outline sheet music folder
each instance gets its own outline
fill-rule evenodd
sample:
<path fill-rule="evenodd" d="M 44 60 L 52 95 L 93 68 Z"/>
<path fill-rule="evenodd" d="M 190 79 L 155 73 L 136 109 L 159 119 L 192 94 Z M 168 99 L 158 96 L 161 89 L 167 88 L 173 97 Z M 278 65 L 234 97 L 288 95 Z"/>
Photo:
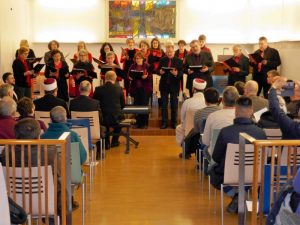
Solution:
<path fill-rule="evenodd" d="M 44 66 L 46 64 L 37 64 L 36 67 L 35 65 L 33 69 L 35 74 L 39 73 Z"/>
<path fill-rule="evenodd" d="M 261 54 L 257 52 L 258 53 L 255 53 L 249 54 L 250 57 L 256 61 L 256 63 L 261 63 L 264 59 L 261 55 Z"/>
<path fill-rule="evenodd" d="M 132 70 L 131 71 L 130 69 L 130 73 L 129 76 L 133 79 L 141 79 L 142 75 L 143 77 L 144 71 Z"/>
<path fill-rule="evenodd" d="M 232 68 L 233 67 L 239 67 L 240 65 L 232 58 L 225 60 L 223 63 L 228 66 Z"/>
<path fill-rule="evenodd" d="M 203 67 L 203 65 L 196 65 L 192 66 L 189 66 L 189 69 L 193 71 L 198 71 L 202 69 Z"/>

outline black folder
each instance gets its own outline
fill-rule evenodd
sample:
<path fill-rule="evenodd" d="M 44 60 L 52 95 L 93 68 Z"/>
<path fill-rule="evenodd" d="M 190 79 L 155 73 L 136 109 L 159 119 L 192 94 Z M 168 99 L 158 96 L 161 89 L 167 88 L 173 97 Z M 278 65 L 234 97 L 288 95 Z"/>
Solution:
<path fill-rule="evenodd" d="M 42 57 L 37 57 L 35 58 L 28 58 L 26 59 L 28 63 L 33 64 L 37 62 L 39 63 L 42 59 Z"/>
<path fill-rule="evenodd" d="M 257 52 L 258 53 L 249 54 L 249 58 L 250 57 L 256 61 L 256 63 L 261 63 L 264 59 L 261 55 L 261 54 Z"/>
<path fill-rule="evenodd" d="M 223 63 L 231 68 L 234 67 L 238 67 L 238 69 L 240 65 L 232 58 L 225 60 Z"/>
<path fill-rule="evenodd" d="M 33 69 L 35 74 L 39 73 L 44 66 L 46 64 L 37 64 L 36 67 L 35 65 Z"/>
<path fill-rule="evenodd" d="M 48 67 L 50 71 L 50 72 L 55 73 L 57 72 L 57 69 L 51 66 L 48 66 Z"/>
<path fill-rule="evenodd" d="M 98 58 L 92 57 L 95 62 L 100 65 L 103 64 L 105 64 L 105 62 L 101 60 L 96 59 Z"/>
<path fill-rule="evenodd" d="M 173 67 L 162 67 L 161 69 L 165 71 L 167 73 L 174 69 Z"/>
<path fill-rule="evenodd" d="M 131 69 L 129 75 L 133 80 L 138 79 L 142 79 L 140 78 L 144 75 L 144 71 L 132 70 Z"/>
<path fill-rule="evenodd" d="M 101 72 L 102 74 L 106 74 L 106 72 L 113 70 L 113 67 L 111 66 L 101 65 Z"/>
<path fill-rule="evenodd" d="M 189 69 L 195 72 L 196 71 L 198 71 L 202 69 L 203 67 L 203 65 L 195 65 L 193 66 L 189 66 Z"/>
<path fill-rule="evenodd" d="M 74 74 L 85 73 L 85 70 L 84 69 L 74 68 L 73 69 L 71 72 L 71 74 Z"/>

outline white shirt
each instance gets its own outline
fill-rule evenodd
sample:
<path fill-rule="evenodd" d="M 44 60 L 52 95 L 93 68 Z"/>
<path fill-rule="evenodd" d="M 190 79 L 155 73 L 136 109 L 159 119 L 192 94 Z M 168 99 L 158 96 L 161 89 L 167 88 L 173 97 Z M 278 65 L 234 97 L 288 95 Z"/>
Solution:
<path fill-rule="evenodd" d="M 202 138 L 202 142 L 209 147 L 212 136 L 212 133 L 214 129 L 220 129 L 222 128 L 233 124 L 233 121 L 235 117 L 235 108 L 225 108 L 227 109 L 222 109 L 214 112 L 209 115 L 206 121 L 205 126 L 204 132 Z"/>
<path fill-rule="evenodd" d="M 184 102 L 182 105 L 181 112 L 181 123 L 184 130 L 185 127 L 186 115 L 187 111 L 191 110 L 195 111 L 202 108 L 206 107 L 204 96 L 202 92 L 198 92 L 194 94 L 193 97 L 186 100 Z"/>

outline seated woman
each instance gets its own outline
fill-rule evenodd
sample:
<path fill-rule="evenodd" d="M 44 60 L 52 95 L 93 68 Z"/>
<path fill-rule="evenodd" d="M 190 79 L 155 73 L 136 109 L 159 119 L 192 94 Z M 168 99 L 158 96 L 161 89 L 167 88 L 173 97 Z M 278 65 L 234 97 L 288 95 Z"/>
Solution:
<path fill-rule="evenodd" d="M 149 103 L 150 98 L 153 90 L 152 89 L 152 75 L 149 71 L 149 65 L 145 62 L 146 60 L 143 53 L 141 52 L 137 52 L 134 57 L 134 63 L 130 68 L 127 75 L 129 80 L 131 81 L 129 91 L 130 95 L 134 97 L 134 105 L 141 106 L 147 106 Z M 137 123 L 137 127 L 140 128 L 147 128 L 148 124 L 149 116 L 148 114 L 144 115 L 139 115 L 136 117 Z M 132 71 L 141 71 L 143 75 L 139 76 L 135 76 L 134 78 Z"/>
<path fill-rule="evenodd" d="M 32 118 L 34 119 L 35 106 L 31 98 L 24 97 L 18 101 L 17 106 L 17 110 L 20 115 L 19 120 L 26 118 Z M 43 134 L 47 129 L 47 128 L 44 122 L 40 120 L 37 120 L 40 126 L 40 128 Z"/>
<path fill-rule="evenodd" d="M 37 58 L 36 57 L 34 52 L 29 46 L 29 44 L 27 40 L 26 39 L 22 39 L 20 42 L 20 48 L 23 47 L 25 47 L 29 49 L 29 53 L 27 57 L 27 59 L 31 59 L 27 61 L 28 63 L 29 68 L 32 69 L 33 67 L 33 63 L 31 63 L 33 59 Z M 16 58 L 18 58 L 19 55 L 18 50 L 20 49 L 16 50 L 15 57 Z"/>
<path fill-rule="evenodd" d="M 93 60 L 92 58 L 92 54 L 87 50 L 86 43 L 84 41 L 80 41 L 79 43 L 78 41 L 77 47 L 77 51 L 78 52 L 74 53 L 73 59 L 77 61 L 79 60 L 79 59 L 78 55 L 80 50 L 84 49 L 84 50 L 88 51 L 88 59 L 91 64 Z"/>
<path fill-rule="evenodd" d="M 77 98 L 80 94 L 79 89 L 80 84 L 83 80 L 87 80 L 92 84 L 93 79 L 98 77 L 97 76 L 97 75 L 94 71 L 94 66 L 89 62 L 88 57 L 88 52 L 85 50 L 83 49 L 79 51 L 79 60 L 74 66 L 72 72 L 75 82 L 75 94 Z M 93 92 L 91 92 L 90 96 L 93 96 Z"/>
<path fill-rule="evenodd" d="M 59 47 L 59 43 L 55 40 L 53 40 L 48 43 L 48 47 L 49 51 L 44 54 L 44 62 L 47 64 L 52 60 L 51 53 L 52 50 L 59 50 L 61 55 L 61 60 L 64 61 L 65 61 L 65 59 L 63 53 L 58 49 Z"/>
<path fill-rule="evenodd" d="M 45 73 L 45 77 L 48 78 L 52 77 L 56 79 L 57 83 L 58 90 L 57 97 L 62 99 L 66 101 L 67 102 L 69 101 L 69 97 L 68 90 L 67 80 L 69 77 L 69 69 L 68 64 L 64 61 L 61 60 L 61 53 L 60 51 L 56 49 L 51 52 L 51 57 L 53 60 L 48 63 L 46 67 Z"/>
<path fill-rule="evenodd" d="M 14 118 L 13 118 L 15 114 L 16 110 L 16 106 L 17 107 L 15 102 L 11 97 L 7 96 L 4 96 L 0 101 L 0 125 L 1 123 L 0 130 L 0 139 L 14 139 L 15 137 L 14 129 L 16 122 Z"/>

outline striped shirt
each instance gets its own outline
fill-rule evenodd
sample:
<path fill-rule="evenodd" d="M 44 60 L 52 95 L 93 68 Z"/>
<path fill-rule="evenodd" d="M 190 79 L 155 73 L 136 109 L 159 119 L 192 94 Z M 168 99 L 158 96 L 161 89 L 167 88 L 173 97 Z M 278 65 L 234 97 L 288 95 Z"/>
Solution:
<path fill-rule="evenodd" d="M 194 131 L 196 132 L 203 133 L 205 124 L 205 122 L 209 114 L 216 111 L 221 109 L 222 108 L 218 105 L 212 105 L 196 111 L 195 113 L 194 120 Z"/>

